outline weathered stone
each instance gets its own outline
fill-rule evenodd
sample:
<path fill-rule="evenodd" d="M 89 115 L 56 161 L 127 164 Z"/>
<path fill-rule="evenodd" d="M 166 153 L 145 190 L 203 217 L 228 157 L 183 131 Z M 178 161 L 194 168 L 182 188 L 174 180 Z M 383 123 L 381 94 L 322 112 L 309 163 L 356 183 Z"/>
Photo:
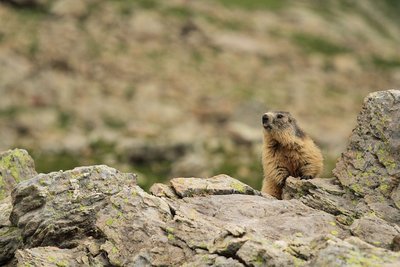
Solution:
<path fill-rule="evenodd" d="M 337 183 L 336 179 L 317 178 L 309 180 L 301 180 L 297 178 L 289 177 L 286 181 L 282 196 L 283 199 L 298 199 L 303 203 L 309 206 L 329 213 L 335 215 L 340 216 L 341 223 L 344 223 L 343 219 L 346 221 L 348 217 L 357 217 L 359 211 L 349 197 L 347 197 L 344 190 Z M 348 223 L 352 224 L 352 220 Z"/>
<path fill-rule="evenodd" d="M 352 233 L 356 236 L 369 243 L 375 246 L 384 248 L 389 249 L 391 248 L 392 242 L 395 236 L 400 234 L 400 231 L 383 220 L 375 216 L 367 216 L 360 219 L 355 220 L 353 224 L 351 225 L 350 229 Z"/>
<path fill-rule="evenodd" d="M 399 209 L 393 208 L 397 200 L 398 188 L 400 181 L 400 155 L 398 152 L 400 148 L 400 122 L 400 89 L 371 93 L 364 101 L 364 105 L 361 112 L 358 117 L 357 124 L 350 139 L 348 147 L 345 153 L 343 153 L 334 170 L 335 175 L 343 186 L 347 188 L 356 196 L 362 197 L 369 208 L 373 211 L 380 217 L 391 222 L 400 223 L 400 214 Z"/>
<path fill-rule="evenodd" d="M 355 266 L 398 266 L 400 263 L 400 254 L 391 252 L 384 249 L 374 247 L 357 238 L 353 237 L 343 240 L 331 236 L 324 242 L 318 242 L 318 245 L 322 246 L 315 258 L 310 262 L 310 266 L 332 266 L 336 267 Z"/>
<path fill-rule="evenodd" d="M 189 262 L 182 265 L 182 267 L 200 267 L 207 266 L 226 267 L 242 267 L 246 265 L 244 265 L 238 261 L 234 259 L 230 258 L 226 258 L 226 257 L 213 254 L 203 254 L 199 253 L 199 254 L 195 256 L 193 260 Z"/>
<path fill-rule="evenodd" d="M 171 186 L 159 183 L 154 183 L 149 190 L 151 194 L 158 197 L 177 198 L 178 198 Z"/>
<path fill-rule="evenodd" d="M 106 241 L 101 247 L 102 251 L 106 252 L 111 264 L 119 266 L 135 266 L 152 265 L 161 266 L 171 265 L 176 266 L 184 263 L 192 256 L 193 252 L 174 238 L 171 230 L 166 227 L 166 222 L 172 219 L 171 211 L 168 204 L 164 200 L 148 194 L 138 187 L 126 188 L 110 198 L 111 204 L 106 206 L 98 213 L 97 217 L 96 226 L 103 234 Z"/>
<path fill-rule="evenodd" d="M 175 191 L 180 197 L 188 197 L 210 195 L 240 194 L 256 195 L 260 195 L 260 193 L 249 186 L 237 180 L 226 175 L 220 175 L 210 178 L 175 178 L 170 181 L 172 187 Z"/>
<path fill-rule="evenodd" d="M 31 178 L 37 174 L 35 170 L 34 161 L 25 150 L 19 149 L 15 149 L 0 153 L 0 201 L 10 195 L 10 193 L 16 184 L 24 180 Z"/>
<path fill-rule="evenodd" d="M 5 227 L 0 227 L 0 264 L 4 263 L 9 260 L 14 256 L 14 252 L 19 248 L 22 246 L 22 241 L 21 232 L 18 228 L 10 226 L 3 226 Z"/>
<path fill-rule="evenodd" d="M 120 191 L 125 187 L 134 186 L 136 182 L 134 175 L 121 173 L 114 169 L 104 166 L 94 166 L 92 167 L 83 167 L 65 172 L 58 172 L 47 174 L 41 174 L 32 179 L 22 182 L 18 186 L 13 192 L 12 197 L 13 209 L 10 217 L 13 224 L 21 229 L 24 240 L 25 247 L 32 247 L 40 245 L 45 246 L 52 246 L 56 245 L 61 248 L 70 247 L 76 245 L 77 240 L 90 235 L 99 235 L 94 226 L 95 222 L 94 215 L 109 202 L 109 198 Z"/>
<path fill-rule="evenodd" d="M 11 226 L 11 224 L 9 218 L 12 208 L 11 201 L 11 197 L 8 197 L 8 198 L 1 200 L 0 201 L 0 228 L 4 226 Z"/>
<path fill-rule="evenodd" d="M 40 247 L 36 248 L 21 250 L 16 251 L 16 258 L 18 262 L 18 266 L 52 266 L 56 267 L 67 266 L 75 267 L 82 266 L 100 266 L 90 263 L 88 258 L 84 252 L 77 249 L 60 249 L 56 247 Z"/>
<path fill-rule="evenodd" d="M 200 249 L 215 254 L 231 257 L 251 266 L 268 262 L 276 262 L 277 266 L 293 265 L 297 261 L 304 262 L 303 256 L 293 255 L 287 252 L 289 247 L 301 243 L 306 247 L 310 245 L 310 240 L 319 236 L 331 233 L 343 237 L 348 236 L 349 232 L 342 229 L 336 224 L 334 216 L 310 208 L 295 200 L 287 201 L 279 201 L 275 199 L 268 199 L 258 196 L 238 195 L 222 195 L 188 198 L 172 201 L 171 207 L 175 216 L 167 225 L 176 240 L 182 240 L 192 249 Z M 286 240 L 285 244 L 280 244 L 278 240 Z"/>
<path fill-rule="evenodd" d="M 87 14 L 87 4 L 91 2 L 90 1 L 70 0 L 58 0 L 52 5 L 51 9 L 51 13 L 60 16 L 81 17 L 82 17 Z"/>

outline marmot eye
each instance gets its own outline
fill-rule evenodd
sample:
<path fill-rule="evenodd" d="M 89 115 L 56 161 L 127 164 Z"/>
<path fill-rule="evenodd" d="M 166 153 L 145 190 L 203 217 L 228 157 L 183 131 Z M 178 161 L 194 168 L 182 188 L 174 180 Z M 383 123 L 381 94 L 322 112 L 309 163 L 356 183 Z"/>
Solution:
<path fill-rule="evenodd" d="M 278 114 L 277 117 L 279 119 L 283 118 L 284 116 L 282 114 Z"/>

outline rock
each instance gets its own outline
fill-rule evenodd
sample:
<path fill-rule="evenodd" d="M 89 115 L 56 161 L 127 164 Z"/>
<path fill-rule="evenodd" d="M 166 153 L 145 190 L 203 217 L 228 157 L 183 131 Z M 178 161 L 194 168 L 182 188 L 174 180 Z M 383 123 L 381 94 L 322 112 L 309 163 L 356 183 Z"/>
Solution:
<path fill-rule="evenodd" d="M 15 251 L 22 246 L 22 242 L 21 231 L 17 227 L 7 226 L 2 226 L 4 227 L 0 227 L 0 264 L 6 263 L 9 260 L 13 258 L 14 254 Z"/>
<path fill-rule="evenodd" d="M 318 243 L 322 246 L 315 258 L 311 261 L 310 266 L 332 266 L 336 267 L 343 266 L 386 266 L 386 264 L 390 264 L 390 266 L 397 266 L 400 262 L 400 254 L 391 252 L 380 248 L 377 248 L 368 244 L 357 238 L 353 237 L 343 240 L 330 236 L 324 243 Z"/>
<path fill-rule="evenodd" d="M 73 267 L 84 266 L 97 266 L 93 264 L 90 264 L 89 259 L 84 252 L 77 249 L 60 249 L 56 247 L 40 247 L 36 248 L 21 250 L 16 251 L 16 257 L 18 262 L 18 266 L 59 266 L 69 266 Z"/>
<path fill-rule="evenodd" d="M 369 243 L 375 246 L 390 249 L 392 245 L 392 242 L 395 237 L 400 234 L 400 231 L 383 220 L 377 217 L 373 216 L 367 216 L 360 219 L 355 220 L 353 224 L 351 225 L 350 229 L 352 234 Z"/>
<path fill-rule="evenodd" d="M 260 55 L 268 55 L 268 46 L 258 40 L 254 38 L 240 34 L 232 33 L 226 33 L 222 34 L 220 33 L 212 36 L 212 41 L 216 47 L 220 47 L 221 49 L 235 52 L 240 53 L 246 53 Z"/>
<path fill-rule="evenodd" d="M 344 187 L 349 189 L 356 196 L 361 197 L 368 208 L 377 214 L 377 216 L 394 223 L 400 224 L 400 213 L 396 202 L 398 202 L 400 174 L 400 155 L 398 152 L 400 148 L 399 122 L 400 120 L 400 89 L 371 93 L 364 101 L 364 105 L 361 112 L 358 117 L 356 126 L 351 137 L 346 151 L 338 162 L 334 171 L 334 173 Z"/>
<path fill-rule="evenodd" d="M 260 195 L 260 193 L 249 186 L 241 182 L 226 175 L 219 175 L 214 177 L 205 179 L 201 178 L 175 178 L 170 181 L 172 187 L 178 196 L 182 197 L 188 197 L 210 195 L 238 194 Z"/>
<path fill-rule="evenodd" d="M 359 211 L 349 197 L 345 193 L 341 186 L 337 184 L 339 182 L 334 178 L 330 179 L 324 178 L 317 178 L 309 180 L 301 180 L 297 178 L 289 177 L 286 181 L 282 196 L 283 199 L 292 199 L 294 198 L 299 200 L 305 204 L 316 209 L 322 210 L 331 214 L 338 216 L 337 219 L 341 223 L 349 225 L 353 222 L 353 217 L 358 217 L 358 213 Z"/>
<path fill-rule="evenodd" d="M 209 178 L 175 178 L 170 181 L 170 185 L 156 184 L 151 187 L 152 196 L 136 185 L 136 175 L 122 173 L 105 165 L 77 168 L 70 171 L 36 175 L 32 168 L 14 175 L 13 168 L 22 162 L 11 157 L 13 164 L 3 164 L 2 174 L 6 173 L 13 177 L 31 177 L 15 185 L 12 195 L 12 211 L 8 197 L 0 201 L 0 223 L 0 263 L 9 265 L 84 266 L 362 266 L 396 266 L 400 265 L 399 238 L 400 230 L 398 217 L 399 179 L 397 170 L 399 162 L 394 150 L 397 140 L 394 123 L 398 122 L 397 105 L 400 101 L 395 90 L 369 95 L 347 151 L 338 163 L 335 173 L 337 177 L 326 179 L 318 178 L 307 180 L 289 177 L 283 191 L 283 201 L 264 195 L 238 180 L 223 174 Z M 381 121 L 374 114 L 387 117 Z M 368 141 L 372 148 L 361 146 Z M 369 163 L 361 166 L 356 165 L 364 161 Z M 393 159 L 393 164 L 382 159 Z M 381 182 L 389 185 L 383 188 Z"/>
<path fill-rule="evenodd" d="M 154 184 L 153 185 L 149 190 L 152 195 L 159 197 L 174 198 L 178 198 L 178 197 L 175 193 L 172 187 L 164 184 L 158 183 Z"/>
<path fill-rule="evenodd" d="M 313 179 L 309 181 L 303 181 L 288 177 L 282 198 L 287 199 L 296 198 L 308 206 L 326 211 L 337 216 L 337 221 L 343 224 L 351 225 L 355 219 L 359 219 L 371 214 L 375 214 L 379 218 L 393 224 L 400 225 L 399 199 L 400 177 L 400 157 L 398 151 L 400 147 L 399 125 L 400 117 L 400 90 L 390 90 L 370 94 L 365 100 L 363 108 L 358 118 L 357 125 L 353 132 L 347 149 L 338 162 L 334 171 L 336 177 L 332 179 Z M 390 240 L 378 240 L 387 248 L 390 244 Z M 376 222 L 369 221 L 367 225 L 373 229 Z M 364 236 L 366 242 L 374 242 L 373 238 Z M 353 227 L 357 228 L 364 218 Z M 391 231 L 390 238 L 395 232 Z M 364 233 L 365 229 L 360 232 Z"/>
<path fill-rule="evenodd" d="M 35 170 L 34 161 L 25 150 L 19 149 L 15 149 L 0 153 L 0 201 L 10 195 L 11 190 L 13 189 L 15 185 L 21 181 L 31 178 L 37 174 Z"/>
<path fill-rule="evenodd" d="M 21 231 L 17 227 L 13 227 L 10 222 L 9 217 L 11 213 L 12 208 L 11 201 L 11 197 L 8 197 L 0 201 L 0 264 L 2 264 L 13 258 L 15 251 L 22 246 L 22 242 Z"/>
<path fill-rule="evenodd" d="M 202 197 L 186 198 L 174 201 L 170 204 L 174 214 L 174 219 L 167 224 L 167 230 L 172 236 L 174 240 L 184 241 L 190 248 L 204 250 L 210 253 L 227 256 L 247 265 L 251 266 L 257 262 L 280 262 L 282 266 L 293 265 L 295 261 L 305 262 L 300 259 L 288 252 L 288 248 L 301 243 L 305 247 L 309 247 L 312 239 L 332 232 L 341 237 L 348 236 L 348 232 L 333 224 L 334 217 L 323 212 L 314 210 L 294 200 L 288 201 L 279 201 L 275 199 L 267 199 L 259 196 L 243 195 L 217 195 Z M 286 240 L 282 244 L 281 240 Z"/>
<path fill-rule="evenodd" d="M 6 226 L 11 226 L 11 221 L 10 223 L 9 217 L 11 213 L 12 208 L 11 201 L 11 196 L 0 201 L 0 228 Z"/>
<path fill-rule="evenodd" d="M 148 38 L 153 38 L 161 36 L 166 26 L 162 23 L 162 19 L 156 13 L 152 12 L 139 12 L 141 13 L 137 13 L 131 20 L 130 23 L 129 23 L 134 34 L 138 35 L 141 38 L 147 39 Z"/>
<path fill-rule="evenodd" d="M 87 6 L 86 2 L 90 2 L 91 1 L 70 0 L 58 0 L 52 5 L 51 12 L 52 13 L 56 15 L 61 16 L 79 17 L 83 17 L 87 12 Z"/>
<path fill-rule="evenodd" d="M 123 174 L 114 169 L 104 166 L 94 166 L 77 168 L 71 171 L 42 174 L 19 184 L 12 194 L 13 209 L 10 218 L 13 225 L 21 229 L 25 247 L 46 246 L 57 246 L 61 248 L 72 247 L 76 245 L 78 240 L 89 235 L 100 235 L 96 230 L 93 216 L 109 202 L 109 198 L 120 191 L 125 187 L 136 185 L 136 177 L 131 174 Z"/>

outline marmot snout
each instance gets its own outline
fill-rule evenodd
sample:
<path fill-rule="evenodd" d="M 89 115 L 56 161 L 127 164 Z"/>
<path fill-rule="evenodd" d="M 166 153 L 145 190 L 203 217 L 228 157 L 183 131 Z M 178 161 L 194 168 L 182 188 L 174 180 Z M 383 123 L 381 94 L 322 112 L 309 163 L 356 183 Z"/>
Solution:
<path fill-rule="evenodd" d="M 289 112 L 280 112 L 271 112 L 265 113 L 262 117 L 262 122 L 264 129 L 264 133 L 262 162 L 264 173 L 264 177 L 262 191 L 280 199 L 282 192 L 282 188 L 287 177 L 291 176 L 295 177 L 299 177 L 303 179 L 311 179 L 321 174 L 323 166 L 323 158 L 320 150 L 309 136 L 305 134 L 303 130 L 298 125 L 296 121 Z"/>

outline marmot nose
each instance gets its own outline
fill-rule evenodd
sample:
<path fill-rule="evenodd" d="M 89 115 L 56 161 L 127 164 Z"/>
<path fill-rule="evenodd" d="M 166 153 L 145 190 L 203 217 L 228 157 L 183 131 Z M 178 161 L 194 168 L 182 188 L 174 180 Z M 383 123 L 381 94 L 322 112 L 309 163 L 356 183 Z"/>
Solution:
<path fill-rule="evenodd" d="M 269 118 L 267 114 L 264 114 L 262 117 L 262 123 L 265 124 L 269 122 Z"/>

